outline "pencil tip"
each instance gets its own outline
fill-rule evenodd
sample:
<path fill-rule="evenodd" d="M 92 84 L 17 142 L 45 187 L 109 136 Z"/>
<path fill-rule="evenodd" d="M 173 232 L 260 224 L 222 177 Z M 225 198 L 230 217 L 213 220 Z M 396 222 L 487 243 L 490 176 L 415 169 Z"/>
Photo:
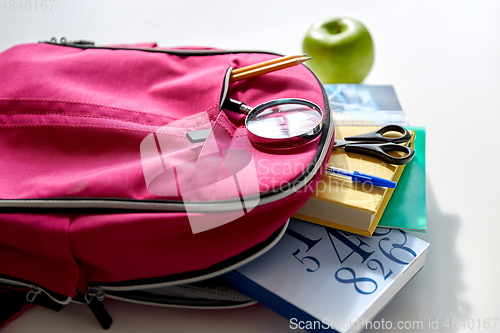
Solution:
<path fill-rule="evenodd" d="M 311 57 L 304 57 L 299 59 L 296 61 L 300 64 L 313 58 Z"/>

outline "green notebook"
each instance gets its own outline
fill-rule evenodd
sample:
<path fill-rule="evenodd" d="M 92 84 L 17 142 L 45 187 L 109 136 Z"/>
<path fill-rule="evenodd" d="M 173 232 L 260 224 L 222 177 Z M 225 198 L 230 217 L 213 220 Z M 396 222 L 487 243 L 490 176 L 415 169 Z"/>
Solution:
<path fill-rule="evenodd" d="M 384 227 L 404 229 L 411 231 L 426 232 L 426 187 L 425 164 L 425 137 L 426 135 L 425 128 L 419 127 L 409 127 L 408 125 L 407 129 L 415 131 L 415 142 L 414 140 L 415 155 L 412 161 L 406 165 L 395 190 L 379 222 L 379 226 Z"/>

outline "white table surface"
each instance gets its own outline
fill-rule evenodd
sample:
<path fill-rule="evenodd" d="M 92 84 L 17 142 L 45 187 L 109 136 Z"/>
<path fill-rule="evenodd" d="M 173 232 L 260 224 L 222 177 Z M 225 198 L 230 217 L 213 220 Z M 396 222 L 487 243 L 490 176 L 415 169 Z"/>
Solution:
<path fill-rule="evenodd" d="M 334 16 L 351 16 L 364 22 L 371 32 L 375 42 L 376 58 L 372 71 L 363 83 L 370 84 L 393 84 L 411 125 L 427 127 L 427 189 L 428 233 L 417 235 L 431 244 L 425 267 L 393 300 L 377 317 L 378 321 L 424 322 L 424 328 L 416 328 L 407 332 L 438 332 L 428 327 L 430 321 L 439 320 L 440 330 L 449 332 L 478 331 L 478 324 L 488 318 L 500 318 L 500 292 L 499 281 L 500 187 L 498 141 L 500 74 L 500 1 L 388 1 L 280 0 L 224 1 L 220 0 L 146 1 L 133 0 L 107 1 L 88 0 L 84 1 L 55 0 L 51 11 L 10 11 L 8 6 L 0 9 L 0 52 L 16 44 L 65 37 L 69 39 L 89 39 L 101 44 L 155 41 L 162 46 L 204 45 L 232 49 L 257 49 L 289 54 L 300 54 L 303 35 L 309 26 L 319 18 Z M 115 320 L 111 332 L 291 332 L 288 321 L 262 306 L 236 310 L 206 311 L 148 307 L 105 300 L 105 305 Z M 86 306 L 69 305 L 58 313 L 39 307 L 29 309 L 20 317 L 5 327 L 3 332 L 101 332 L 99 325 Z M 443 323 L 454 318 L 469 324 L 471 328 L 444 328 Z M 500 332 L 500 321 L 494 329 L 480 331 Z"/>

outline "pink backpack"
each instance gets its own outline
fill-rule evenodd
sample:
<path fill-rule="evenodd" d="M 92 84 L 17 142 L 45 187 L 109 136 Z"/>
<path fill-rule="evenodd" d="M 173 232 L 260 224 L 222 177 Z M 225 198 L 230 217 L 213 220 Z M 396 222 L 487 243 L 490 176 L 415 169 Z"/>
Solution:
<path fill-rule="evenodd" d="M 14 46 L 0 54 L 0 219 L 0 324 L 4 325 L 34 303 L 57 310 L 70 302 L 87 303 L 105 329 L 112 322 L 101 301 L 108 297 L 126 301 L 183 306 L 230 308 L 255 303 L 241 295 L 226 299 L 216 299 L 179 296 L 178 291 L 188 284 L 210 289 L 217 277 L 257 257 L 275 244 L 283 234 L 290 216 L 309 198 L 320 178 L 333 143 L 333 127 L 325 91 L 315 75 L 303 65 L 296 66 L 250 79 L 229 83 L 231 70 L 278 57 L 266 52 L 242 52 L 211 49 L 163 49 L 153 44 L 99 47 L 87 42 L 52 42 Z M 320 136 L 299 146 L 283 149 L 261 149 L 249 140 L 244 115 L 226 110 L 220 106 L 229 97 L 253 106 L 275 99 L 296 98 L 313 102 L 325 112 Z M 204 132 L 206 137 L 197 141 L 188 135 Z"/>

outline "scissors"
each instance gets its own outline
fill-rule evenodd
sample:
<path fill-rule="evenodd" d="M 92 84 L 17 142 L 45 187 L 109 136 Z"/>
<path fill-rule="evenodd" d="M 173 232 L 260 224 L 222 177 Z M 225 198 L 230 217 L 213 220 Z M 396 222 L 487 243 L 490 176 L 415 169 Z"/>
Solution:
<path fill-rule="evenodd" d="M 339 148 L 344 148 L 346 152 L 350 152 L 373 156 L 391 164 L 400 165 L 406 164 L 410 162 L 415 154 L 414 150 L 410 147 L 398 144 L 398 143 L 409 142 L 411 138 L 411 133 L 403 127 L 398 125 L 388 125 L 369 133 L 344 138 L 344 140 L 336 140 L 334 144 L 334 149 Z M 383 136 L 388 132 L 398 132 L 403 136 L 397 137 L 393 137 Z M 397 157 L 390 154 L 392 152 L 400 152 L 404 153 L 404 157 Z"/>

